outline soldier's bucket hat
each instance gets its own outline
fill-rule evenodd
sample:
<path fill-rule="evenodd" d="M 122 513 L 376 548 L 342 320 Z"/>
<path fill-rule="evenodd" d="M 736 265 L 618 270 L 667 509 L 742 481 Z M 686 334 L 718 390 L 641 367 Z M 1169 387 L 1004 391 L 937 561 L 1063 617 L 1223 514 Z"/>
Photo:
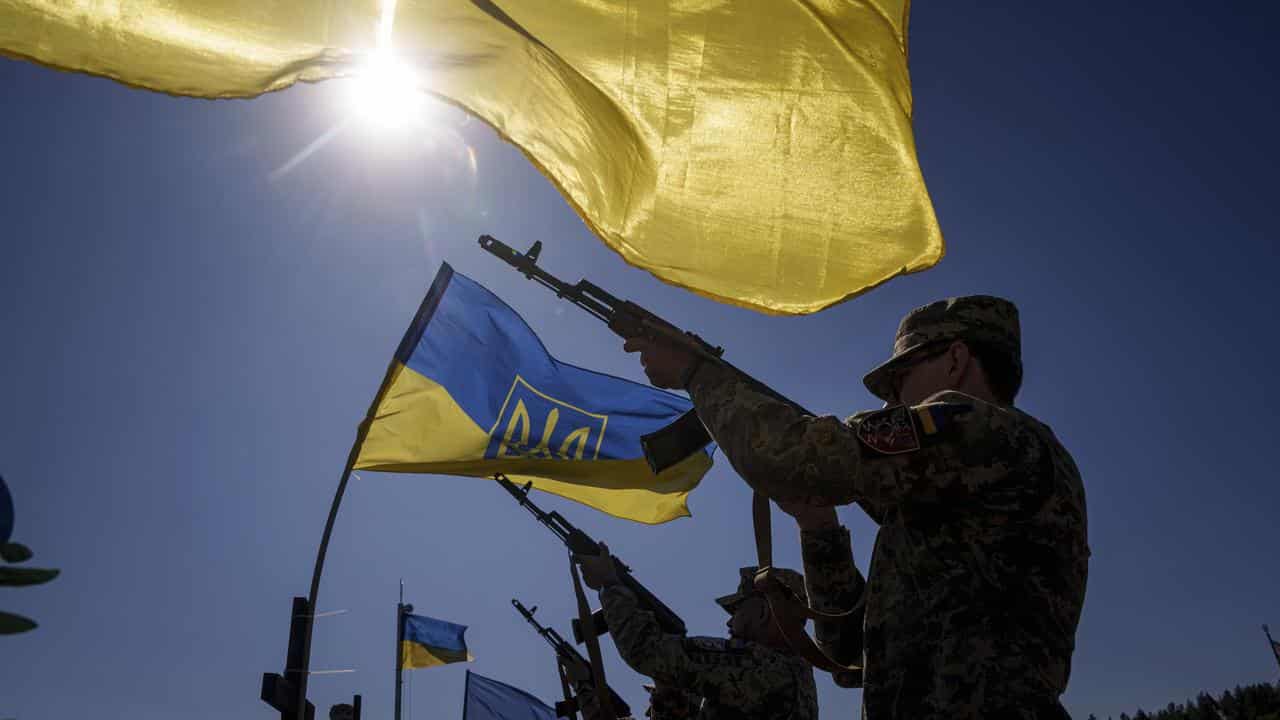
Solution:
<path fill-rule="evenodd" d="M 755 586 L 755 578 L 759 569 L 758 565 L 739 568 L 740 579 L 739 586 L 734 593 L 716 598 L 715 602 L 731 615 L 740 603 L 752 596 L 763 595 Z M 772 575 L 783 583 L 791 592 L 795 593 L 797 598 L 806 598 L 803 576 L 795 570 L 783 568 L 772 568 Z"/>
<path fill-rule="evenodd" d="M 868 390 L 887 403 L 897 403 L 893 380 L 896 372 L 909 366 L 917 359 L 936 351 L 942 351 L 951 341 L 964 340 L 979 344 L 1006 355 L 1020 378 L 1022 371 L 1018 309 L 1012 302 L 996 296 L 974 295 L 943 299 L 912 310 L 901 322 L 896 335 L 892 357 L 866 374 L 863 381 Z"/>

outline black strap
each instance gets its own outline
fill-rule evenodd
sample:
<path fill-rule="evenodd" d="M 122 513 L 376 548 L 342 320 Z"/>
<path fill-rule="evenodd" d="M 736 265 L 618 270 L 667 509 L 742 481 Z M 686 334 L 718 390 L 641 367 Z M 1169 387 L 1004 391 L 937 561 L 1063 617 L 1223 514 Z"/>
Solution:
<path fill-rule="evenodd" d="M 594 683 L 596 690 L 595 695 L 601 710 L 601 717 L 607 720 L 616 720 L 617 716 L 614 711 L 612 701 L 605 678 L 598 636 L 589 630 L 592 626 L 592 615 L 584 593 L 576 564 L 570 555 L 570 569 L 578 608 L 579 620 L 583 628 L 588 630 L 583 633 L 588 652 Z"/>
<path fill-rule="evenodd" d="M 793 595 L 787 587 L 772 574 L 771 507 L 768 498 L 758 492 L 753 495 L 752 516 L 759 568 L 755 580 L 755 588 L 763 593 L 769 605 L 775 623 L 791 650 L 818 669 L 831 673 L 861 672 L 861 666 L 840 664 L 824 652 L 803 629 L 806 620 L 838 621 L 856 613 L 863 603 L 862 597 L 854 608 L 840 613 L 829 613 L 816 610 Z"/>

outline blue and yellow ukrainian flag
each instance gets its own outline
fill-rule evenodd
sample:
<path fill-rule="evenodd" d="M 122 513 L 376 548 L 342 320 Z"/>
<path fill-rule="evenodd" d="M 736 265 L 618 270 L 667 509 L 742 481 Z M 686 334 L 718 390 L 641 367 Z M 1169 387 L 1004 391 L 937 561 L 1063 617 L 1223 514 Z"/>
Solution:
<path fill-rule="evenodd" d="M 406 669 L 422 668 L 458 662 L 468 662 L 474 659 L 467 650 L 464 634 L 468 627 L 429 617 L 405 613 L 401 616 L 403 624 L 400 647 L 401 666 Z"/>
<path fill-rule="evenodd" d="M 655 476 L 644 458 L 639 438 L 672 422 L 692 407 L 688 400 L 668 392 L 556 361 L 517 313 L 482 286 L 444 264 L 401 343 L 368 417 L 362 424 L 355 469 L 487 477 L 496 472 L 620 517 L 644 523 L 659 523 L 687 515 L 686 496 L 711 466 L 710 450 L 696 454 Z"/>

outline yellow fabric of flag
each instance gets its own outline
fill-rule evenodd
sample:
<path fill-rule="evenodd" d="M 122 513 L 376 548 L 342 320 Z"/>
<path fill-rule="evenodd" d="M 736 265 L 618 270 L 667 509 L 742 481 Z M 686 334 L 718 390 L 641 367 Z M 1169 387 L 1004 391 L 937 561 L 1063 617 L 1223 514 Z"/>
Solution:
<path fill-rule="evenodd" d="M 631 263 L 675 284 L 716 299 L 771 313 L 809 313 L 851 297 L 899 274 L 929 268 L 943 256 L 943 242 L 915 155 L 906 44 L 908 0 L 763 0 L 758 2 L 690 0 L 400 0 L 394 8 L 391 48 L 417 68 L 421 87 L 469 110 L 523 150 L 602 239 Z M 0 0 L 0 52 L 62 68 L 99 74 L 151 90 L 205 97 L 244 97 L 285 87 L 298 80 L 318 80 L 352 74 L 375 44 L 381 15 L 378 0 Z"/>

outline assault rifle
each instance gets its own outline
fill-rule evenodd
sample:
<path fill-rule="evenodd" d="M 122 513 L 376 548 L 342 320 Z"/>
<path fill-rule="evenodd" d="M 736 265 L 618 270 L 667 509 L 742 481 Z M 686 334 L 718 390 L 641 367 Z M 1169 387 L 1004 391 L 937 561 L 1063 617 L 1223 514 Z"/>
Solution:
<path fill-rule="evenodd" d="M 517 599 L 513 598 L 511 602 L 516 609 L 536 631 L 555 651 L 564 676 L 572 686 L 573 694 L 580 695 L 585 691 L 596 692 L 589 662 L 568 642 L 554 629 L 542 625 L 533 617 L 538 607 L 528 608 Z M 576 697 L 570 699 L 566 688 L 566 700 L 554 704 L 557 717 L 567 718 L 582 709 Z M 610 688 L 606 688 L 612 700 L 612 708 L 619 717 L 630 716 L 630 708 L 622 698 Z"/>
<path fill-rule="evenodd" d="M 527 497 L 533 483 L 528 483 L 522 488 L 517 486 L 501 473 L 495 473 L 495 480 L 538 520 L 560 539 L 571 552 L 581 555 L 597 555 L 600 551 L 598 543 L 585 533 L 571 524 L 557 512 L 546 513 Z M 621 584 L 631 591 L 645 609 L 653 613 L 659 625 L 665 633 L 685 635 L 687 631 L 684 621 L 635 578 L 628 567 L 617 558 L 612 557 Z M 592 632 L 597 636 L 609 631 L 602 611 L 597 610 L 592 616 Z M 576 618 L 572 623 L 573 634 L 576 642 L 582 643 L 585 637 L 584 629 Z"/>
<path fill-rule="evenodd" d="M 754 389 L 789 405 L 806 415 L 812 415 L 808 411 L 723 359 L 723 348 L 711 345 L 694 333 L 682 330 L 633 302 L 619 299 L 598 286 L 584 279 L 574 284 L 566 282 L 538 267 L 537 263 L 542 247 L 541 241 L 535 242 L 527 253 L 521 253 L 489 235 L 481 235 L 478 241 L 481 248 L 502 260 L 522 274 L 556 293 L 557 297 L 571 302 L 602 321 L 616 334 L 625 339 L 643 336 L 662 340 L 679 346 L 704 362 L 711 362 L 735 373 Z M 711 438 L 695 413 L 691 410 L 666 427 L 640 438 L 645 457 L 654 472 L 658 473 L 698 451 L 710 442 Z"/>

